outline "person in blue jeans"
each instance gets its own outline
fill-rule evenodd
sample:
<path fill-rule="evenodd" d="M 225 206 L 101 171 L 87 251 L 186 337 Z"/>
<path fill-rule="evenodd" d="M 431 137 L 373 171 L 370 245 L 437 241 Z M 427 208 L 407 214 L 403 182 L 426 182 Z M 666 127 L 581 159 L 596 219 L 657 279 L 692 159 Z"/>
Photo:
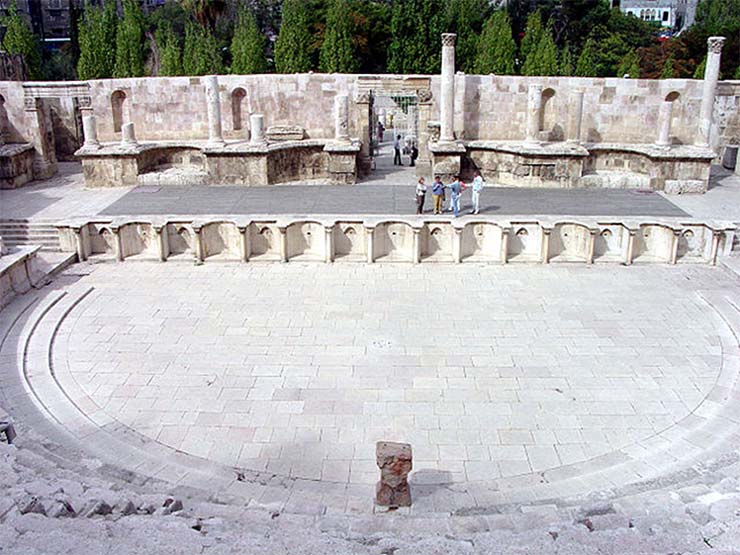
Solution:
<path fill-rule="evenodd" d="M 451 192 L 451 206 L 454 216 L 458 218 L 460 207 L 460 198 L 462 193 L 466 188 L 465 184 L 459 179 L 459 176 L 455 176 L 454 181 L 446 186 Z"/>

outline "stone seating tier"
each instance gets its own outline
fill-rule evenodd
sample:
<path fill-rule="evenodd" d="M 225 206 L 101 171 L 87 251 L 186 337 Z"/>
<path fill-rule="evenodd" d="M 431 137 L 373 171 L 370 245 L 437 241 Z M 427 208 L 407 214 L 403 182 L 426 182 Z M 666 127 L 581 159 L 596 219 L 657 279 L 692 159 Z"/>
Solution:
<path fill-rule="evenodd" d="M 91 257 L 123 261 L 127 259 L 169 260 L 298 261 L 351 262 L 470 262 L 493 263 L 527 262 L 532 263 L 566 262 L 597 263 L 693 263 L 714 264 L 718 255 L 728 254 L 734 239 L 736 225 L 725 222 L 711 222 L 672 218 L 660 219 L 633 219 L 562 217 L 555 219 L 526 217 L 518 218 L 466 217 L 461 219 L 412 217 L 330 217 L 311 219 L 305 217 L 187 217 L 170 216 L 157 218 L 102 218 L 58 223 L 63 251 L 76 253 L 81 261 Z"/>

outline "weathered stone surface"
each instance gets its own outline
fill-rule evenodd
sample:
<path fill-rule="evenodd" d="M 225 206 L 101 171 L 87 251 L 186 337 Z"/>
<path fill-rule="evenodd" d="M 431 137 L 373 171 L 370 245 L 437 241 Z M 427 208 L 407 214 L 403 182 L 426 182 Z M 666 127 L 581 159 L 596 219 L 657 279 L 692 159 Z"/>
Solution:
<path fill-rule="evenodd" d="M 91 500 L 82 511 L 82 514 L 86 517 L 90 518 L 96 516 L 104 516 L 108 515 L 112 513 L 112 507 L 106 502 L 102 500 Z"/>
<path fill-rule="evenodd" d="M 303 127 L 296 125 L 274 125 L 268 127 L 265 134 L 268 142 L 289 141 L 300 140 L 304 139 L 306 135 L 305 130 Z"/>
<path fill-rule="evenodd" d="M 29 496 L 22 500 L 18 503 L 18 507 L 20 514 L 25 514 L 32 513 L 37 514 L 46 515 L 46 509 L 42 501 L 37 497 L 33 496 Z"/>
<path fill-rule="evenodd" d="M 408 475 L 412 468 L 412 450 L 410 444 L 390 442 L 377 442 L 376 447 L 376 461 L 381 473 L 381 477 L 376 487 L 376 503 L 381 506 L 394 507 L 410 506 L 412 502 L 410 488 L 408 481 Z"/>

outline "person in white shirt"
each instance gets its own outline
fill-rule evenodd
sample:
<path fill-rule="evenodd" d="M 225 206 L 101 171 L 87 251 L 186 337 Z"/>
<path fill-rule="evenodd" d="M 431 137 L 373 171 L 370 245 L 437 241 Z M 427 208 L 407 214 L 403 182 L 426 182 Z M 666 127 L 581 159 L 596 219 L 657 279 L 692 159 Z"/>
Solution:
<path fill-rule="evenodd" d="M 427 189 L 424 178 L 420 177 L 417 184 L 416 189 L 417 214 L 423 214 L 423 210 L 425 198 L 425 196 Z"/>
<path fill-rule="evenodd" d="M 484 181 L 479 171 L 476 170 L 474 173 L 474 177 L 472 185 L 472 197 L 473 209 L 471 210 L 471 214 L 478 214 L 480 209 L 480 194 L 483 189 L 484 185 Z"/>

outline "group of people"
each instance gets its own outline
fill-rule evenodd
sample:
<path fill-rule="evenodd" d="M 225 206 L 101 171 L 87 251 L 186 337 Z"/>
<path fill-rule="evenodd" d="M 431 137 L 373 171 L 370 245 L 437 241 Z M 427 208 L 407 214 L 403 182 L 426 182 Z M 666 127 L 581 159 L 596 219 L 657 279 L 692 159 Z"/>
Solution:
<path fill-rule="evenodd" d="M 454 176 L 452 183 L 444 184 L 439 176 L 435 176 L 431 189 L 434 205 L 434 214 L 441 214 L 445 209 L 444 204 L 449 191 L 449 203 L 445 210 L 453 212 L 454 216 L 458 217 L 460 210 L 460 201 L 462 194 L 468 187 L 458 176 Z M 478 214 L 480 210 L 480 198 L 484 185 L 484 181 L 479 171 L 475 170 L 472 185 L 472 205 L 471 214 Z M 417 214 L 423 214 L 425 198 L 428 188 L 423 177 L 420 177 L 416 187 L 416 192 Z"/>
<path fill-rule="evenodd" d="M 393 148 L 394 146 L 394 165 L 398 165 L 403 166 L 401 155 L 402 151 L 401 140 L 401 135 L 397 135 L 394 141 Z M 404 154 L 408 155 L 410 159 L 410 165 L 411 167 L 415 166 L 415 162 L 418 157 L 419 153 L 418 149 L 415 143 L 412 142 L 410 146 L 403 147 Z"/>

